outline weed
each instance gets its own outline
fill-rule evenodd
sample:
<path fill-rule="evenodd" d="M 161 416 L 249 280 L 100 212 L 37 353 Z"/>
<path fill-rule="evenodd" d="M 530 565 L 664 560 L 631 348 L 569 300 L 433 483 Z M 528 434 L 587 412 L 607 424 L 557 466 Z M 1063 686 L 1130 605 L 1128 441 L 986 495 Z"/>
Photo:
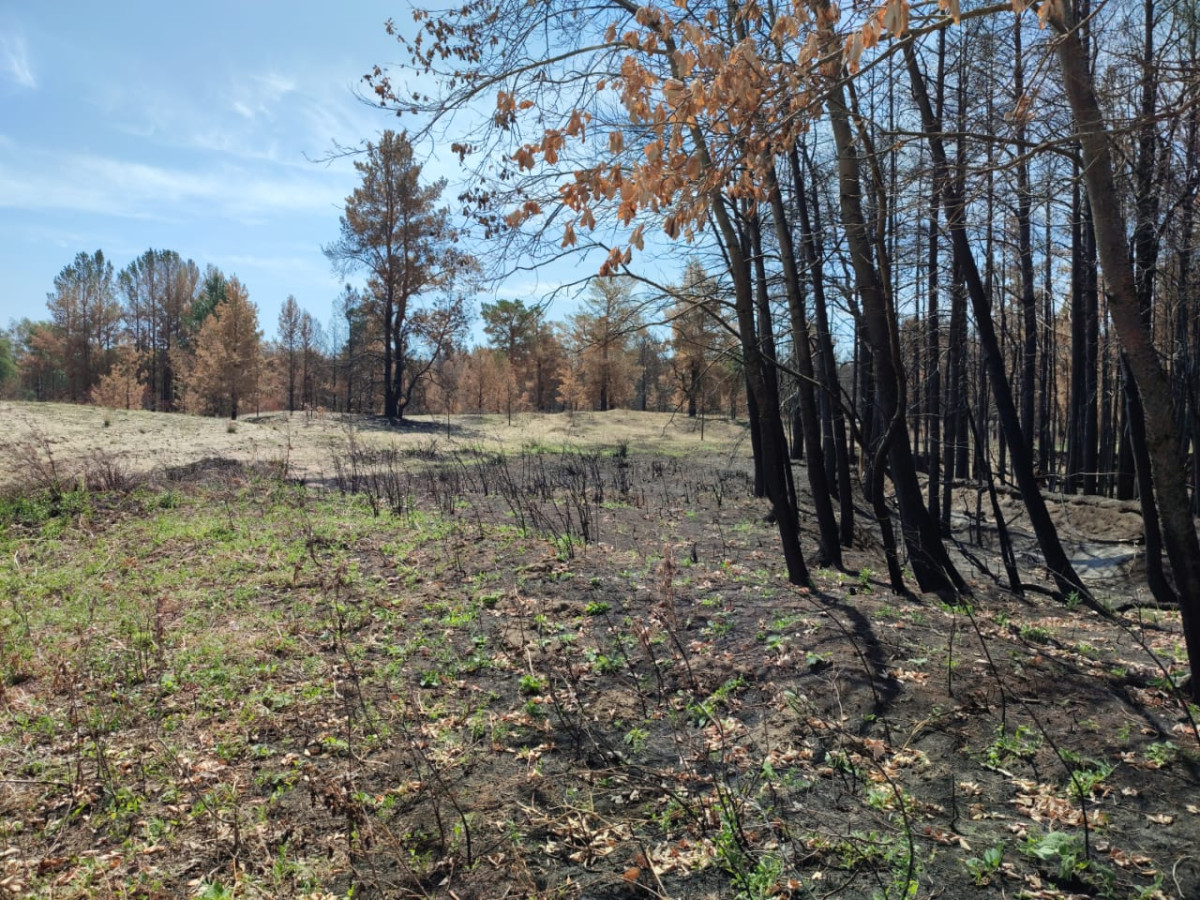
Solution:
<path fill-rule="evenodd" d="M 1053 831 L 1042 834 L 1032 831 L 1020 847 L 1020 852 L 1025 856 L 1039 860 L 1052 866 L 1048 873 L 1058 883 L 1072 883 L 1088 866 L 1083 843 L 1078 836 L 1062 831 Z"/>
<path fill-rule="evenodd" d="M 1170 741 L 1152 743 L 1145 750 L 1145 757 L 1149 766 L 1156 769 L 1160 769 L 1169 766 L 1179 758 L 1179 749 L 1177 745 Z"/>
<path fill-rule="evenodd" d="M 1043 739 L 1041 734 L 1024 725 L 1019 725 L 1012 734 L 997 726 L 995 740 L 985 749 L 985 759 L 988 765 L 995 767 L 1003 766 L 1011 759 L 1015 758 L 1025 760 L 1031 760 L 1042 745 Z"/>
<path fill-rule="evenodd" d="M 1031 643 L 1045 644 L 1050 642 L 1053 637 L 1052 632 L 1047 628 L 1040 626 L 1027 625 L 1021 627 L 1019 633 L 1022 639 Z"/>
<path fill-rule="evenodd" d="M 621 671 L 622 665 L 620 661 L 609 656 L 594 651 L 590 651 L 585 654 L 588 661 L 594 671 L 599 674 L 611 675 Z"/>
<path fill-rule="evenodd" d="M 1070 777 L 1068 788 L 1070 794 L 1078 800 L 1083 801 L 1091 797 L 1093 792 L 1105 782 L 1115 769 L 1111 763 L 1088 760 L 1083 765 L 1073 768 Z"/>
<path fill-rule="evenodd" d="M 974 882 L 978 886 L 987 886 L 998 873 L 1003 862 L 1004 848 L 1003 843 L 986 849 L 980 857 L 972 857 L 965 860 L 965 865 Z"/>
<path fill-rule="evenodd" d="M 634 727 L 629 730 L 624 737 L 624 742 L 635 756 L 639 755 L 645 750 L 650 734 L 648 730 L 638 727 Z"/>

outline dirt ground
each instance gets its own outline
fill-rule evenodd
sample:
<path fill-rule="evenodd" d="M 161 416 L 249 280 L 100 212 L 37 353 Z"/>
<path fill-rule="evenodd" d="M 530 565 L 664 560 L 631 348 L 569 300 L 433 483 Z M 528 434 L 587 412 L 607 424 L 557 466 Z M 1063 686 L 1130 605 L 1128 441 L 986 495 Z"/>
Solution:
<path fill-rule="evenodd" d="M 497 418 L 415 426 L 401 437 L 379 427 L 318 423 L 184 421 L 162 438 L 140 414 L 105 425 L 98 409 L 57 427 L 12 404 L 0 411 L 29 430 L 8 440 L 82 465 L 98 451 L 168 468 L 172 511 L 142 497 L 64 522 L 50 542 L 21 537 L 0 575 L 9 586 L 97 547 L 68 592 L 103 595 L 115 579 L 146 586 L 152 648 L 136 671 L 84 688 L 38 654 L 8 664 L 1 725 L 0 896 L 91 897 L 504 897 L 669 898 L 1200 897 L 1200 753 L 1195 716 L 1172 686 L 1185 672 L 1177 620 L 1146 609 L 1112 620 L 1032 594 L 1017 598 L 974 570 L 972 596 L 952 605 L 932 596 L 896 597 L 886 589 L 881 550 L 865 526 L 842 571 L 817 570 L 809 587 L 787 585 L 763 501 L 754 499 L 738 428 L 709 422 L 704 442 L 688 423 L 626 414 L 508 425 Z M 1132 540 L 1127 506 L 1059 501 L 1056 516 L 1080 529 L 1080 545 Z M 197 663 L 201 620 L 247 671 L 213 685 L 212 662 Z M 205 569 L 165 589 L 163 572 L 225 554 L 232 560 L 228 583 Z M 150 522 L 190 522 L 159 547 L 139 536 Z M 63 646 L 113 649 L 95 630 L 66 639 Z M 84 696 L 93 705 L 86 729 L 73 706 Z M 804 511 L 805 546 L 814 544 L 811 508 Z"/>

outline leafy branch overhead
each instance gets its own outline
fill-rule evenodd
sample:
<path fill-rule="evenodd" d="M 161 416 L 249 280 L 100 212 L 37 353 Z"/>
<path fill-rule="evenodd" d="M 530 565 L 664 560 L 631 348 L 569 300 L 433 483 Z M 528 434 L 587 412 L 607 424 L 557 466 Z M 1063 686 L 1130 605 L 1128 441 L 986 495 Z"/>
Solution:
<path fill-rule="evenodd" d="M 612 248 L 604 273 L 629 263 L 633 252 L 644 248 L 646 217 L 656 220 L 668 237 L 692 240 L 704 227 L 715 193 L 762 202 L 767 196 L 766 170 L 821 116 L 828 79 L 859 71 L 865 53 L 909 32 L 911 11 L 905 0 L 894 0 L 869 13 L 854 12 L 844 20 L 837 4 L 795 1 L 784 11 L 749 3 L 727 8 L 696 3 L 642 6 L 611 0 L 607 25 L 570 3 L 528 5 L 491 0 L 436 14 L 416 9 L 417 37 L 406 39 L 393 27 L 416 69 L 439 77 L 444 93 L 437 97 L 395 90 L 388 73 L 378 67 L 367 79 L 380 103 L 416 117 L 437 119 L 472 103 L 494 101 L 494 111 L 484 124 L 451 145 L 461 160 L 484 153 L 492 162 L 478 169 L 473 212 L 492 228 L 518 228 L 539 217 L 545 220 L 563 209 L 561 246 L 576 246 L 580 231 L 594 231 L 603 219 L 626 226 L 624 245 Z M 939 15 L 928 18 L 926 28 L 961 20 L 957 0 L 938 0 Z"/>

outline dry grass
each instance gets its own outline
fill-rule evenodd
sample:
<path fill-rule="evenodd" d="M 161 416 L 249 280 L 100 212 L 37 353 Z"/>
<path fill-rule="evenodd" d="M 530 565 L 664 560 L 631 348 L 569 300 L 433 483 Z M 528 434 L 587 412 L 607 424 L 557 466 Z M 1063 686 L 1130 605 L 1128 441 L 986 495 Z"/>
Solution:
<path fill-rule="evenodd" d="M 515 451 L 527 448 L 617 449 L 622 443 L 634 450 L 669 456 L 698 453 L 729 454 L 740 450 L 746 426 L 720 419 L 702 422 L 681 416 L 623 410 L 606 413 L 518 414 L 509 422 L 504 415 L 418 416 L 395 428 L 370 417 L 333 414 L 276 413 L 243 417 L 232 432 L 224 419 L 58 404 L 2 402 L 0 419 L 8 425 L 0 442 L 0 484 L 22 486 L 31 480 L 29 469 L 53 464 L 64 478 L 84 470 L 88 461 L 103 457 L 133 475 L 143 475 L 208 459 L 232 460 L 246 464 L 286 464 L 289 473 L 305 479 L 328 474 L 332 453 L 345 445 L 350 431 L 360 446 L 382 449 L 449 451 L 466 448 Z"/>

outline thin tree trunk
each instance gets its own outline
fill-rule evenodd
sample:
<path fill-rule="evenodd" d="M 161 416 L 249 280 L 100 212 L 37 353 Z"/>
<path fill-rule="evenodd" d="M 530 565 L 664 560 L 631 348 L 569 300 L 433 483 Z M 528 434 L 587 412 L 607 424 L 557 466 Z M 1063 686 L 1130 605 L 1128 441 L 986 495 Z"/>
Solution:
<path fill-rule="evenodd" d="M 1153 487 L 1161 518 L 1164 540 L 1179 593 L 1181 616 L 1192 677 L 1191 694 L 1200 700 L 1200 632 L 1200 545 L 1188 503 L 1187 484 L 1179 464 L 1179 444 L 1169 384 L 1141 312 L 1134 270 L 1129 255 L 1126 226 L 1113 171 L 1111 138 L 1101 112 L 1087 60 L 1070 7 L 1059 3 L 1050 9 L 1050 22 L 1060 34 L 1055 48 L 1078 133 L 1084 161 L 1084 181 L 1092 206 L 1097 248 L 1109 290 L 1111 314 L 1142 401 Z"/>
<path fill-rule="evenodd" d="M 843 547 L 850 547 L 853 543 L 854 506 L 851 479 L 851 457 L 840 384 L 833 344 L 824 285 L 823 259 L 816 238 L 818 225 L 815 204 L 810 204 L 804 185 L 797 149 L 792 147 L 789 157 L 801 227 L 802 245 L 809 270 L 813 296 L 821 379 L 823 393 L 830 410 L 832 441 L 831 448 L 834 460 L 839 503 L 840 541 Z"/>
<path fill-rule="evenodd" d="M 1030 173 L 1028 155 L 1022 155 L 1017 164 L 1017 203 L 1018 251 L 1021 282 L 1020 294 L 1023 317 L 1023 330 L 1020 423 L 1028 454 L 1032 457 L 1034 447 L 1035 423 L 1034 419 L 1038 328 L 1032 241 Z M 1014 27 L 1014 88 L 1019 106 L 1024 99 L 1024 70 L 1021 38 L 1023 23 L 1017 18 Z M 1025 118 L 1018 119 L 1016 139 L 1023 144 L 1026 138 Z"/>
<path fill-rule="evenodd" d="M 841 548 L 837 523 L 830 498 L 813 386 L 815 381 L 813 363 L 809 341 L 809 330 L 791 232 L 776 174 L 773 168 L 767 168 L 768 197 L 780 254 L 798 368 L 797 384 L 799 417 L 806 447 L 806 468 L 819 528 L 819 565 L 842 568 Z"/>
<path fill-rule="evenodd" d="M 875 396 L 877 411 L 885 423 L 883 436 L 874 448 L 873 472 L 877 473 L 886 452 L 899 505 L 905 543 L 916 579 L 923 591 L 968 592 L 967 586 L 950 560 L 934 518 L 930 517 L 920 490 L 904 415 L 906 400 L 902 374 L 898 369 L 899 351 L 896 318 L 886 291 L 885 282 L 875 264 L 862 207 L 862 189 L 850 123 L 850 113 L 845 103 L 841 81 L 833 83 L 826 102 L 837 149 L 842 218 L 855 278 L 861 296 L 864 328 L 872 353 L 875 376 Z"/>
<path fill-rule="evenodd" d="M 975 315 L 977 332 L 987 372 L 995 398 L 1000 424 L 1008 440 L 1014 472 L 1047 566 L 1064 597 L 1076 593 L 1093 607 L 1098 606 L 1074 570 L 1063 549 L 1036 480 L 1028 443 L 1021 431 L 1020 424 L 991 316 L 991 304 L 978 271 L 967 234 L 964 201 L 956 182 L 947 185 L 943 193 L 947 224 L 957 264 L 964 277 Z M 948 170 L 948 161 L 912 43 L 908 41 L 903 49 L 914 93 L 936 167 L 945 174 Z M 976 440 L 987 440 L 987 433 L 977 430 Z M 990 468 L 984 475 L 991 476 Z"/>

